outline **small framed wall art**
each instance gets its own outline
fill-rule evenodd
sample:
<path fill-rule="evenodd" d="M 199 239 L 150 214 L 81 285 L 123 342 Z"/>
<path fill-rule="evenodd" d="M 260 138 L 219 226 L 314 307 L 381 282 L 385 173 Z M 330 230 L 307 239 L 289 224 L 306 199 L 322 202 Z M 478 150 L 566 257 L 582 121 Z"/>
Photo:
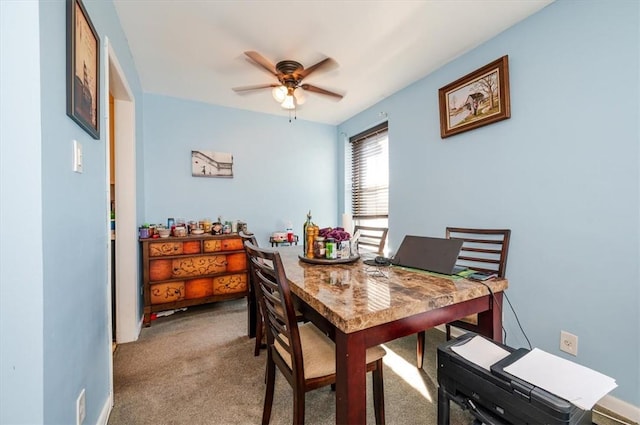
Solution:
<path fill-rule="evenodd" d="M 100 52 L 99 37 L 81 0 L 66 0 L 67 12 L 66 44 L 67 64 L 67 115 L 95 139 L 100 139 L 99 114 L 100 93 L 99 88 L 99 56 Z"/>
<path fill-rule="evenodd" d="M 192 150 L 191 152 L 192 170 L 192 177 L 220 177 L 233 178 L 233 155 L 230 153 Z"/>
<path fill-rule="evenodd" d="M 510 118 L 510 106 L 508 56 L 506 55 L 478 69 L 439 89 L 439 99 L 441 138 L 445 138 L 459 133 L 467 131 L 499 121 Z"/>

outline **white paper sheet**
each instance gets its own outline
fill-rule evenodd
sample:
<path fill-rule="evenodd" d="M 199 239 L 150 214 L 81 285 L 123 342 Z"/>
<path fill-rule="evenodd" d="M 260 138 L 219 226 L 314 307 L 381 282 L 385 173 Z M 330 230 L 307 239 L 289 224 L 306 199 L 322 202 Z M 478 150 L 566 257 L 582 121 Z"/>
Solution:
<path fill-rule="evenodd" d="M 535 347 L 534 349 L 512 364 L 504 368 L 504 371 L 547 391 L 567 400 L 585 410 L 589 410 L 605 395 L 618 386 L 614 379 L 588 368 L 570 361 L 545 352 Z"/>
<path fill-rule="evenodd" d="M 480 336 L 475 336 L 465 343 L 466 344 L 451 347 L 452 350 L 467 360 L 482 367 L 490 372 L 490 366 L 509 355 L 510 353 L 492 342 Z"/>

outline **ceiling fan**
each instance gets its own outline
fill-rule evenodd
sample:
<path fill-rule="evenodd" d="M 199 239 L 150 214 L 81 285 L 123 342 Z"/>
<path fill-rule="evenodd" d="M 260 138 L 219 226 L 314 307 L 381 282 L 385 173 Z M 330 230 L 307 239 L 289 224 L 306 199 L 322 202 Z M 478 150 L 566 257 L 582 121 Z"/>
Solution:
<path fill-rule="evenodd" d="M 275 66 L 260 54 L 254 51 L 246 51 L 245 54 L 248 57 L 256 64 L 267 70 L 277 78 L 278 83 L 272 83 L 232 88 L 236 92 L 242 92 L 268 88 L 272 88 L 272 94 L 274 98 L 285 109 L 294 109 L 305 101 L 303 90 L 320 94 L 339 99 L 343 99 L 343 95 L 309 84 L 302 83 L 303 79 L 313 72 L 336 64 L 334 60 L 330 58 L 326 58 L 319 62 L 305 69 L 299 62 L 291 60 L 285 60 L 278 62 Z"/>

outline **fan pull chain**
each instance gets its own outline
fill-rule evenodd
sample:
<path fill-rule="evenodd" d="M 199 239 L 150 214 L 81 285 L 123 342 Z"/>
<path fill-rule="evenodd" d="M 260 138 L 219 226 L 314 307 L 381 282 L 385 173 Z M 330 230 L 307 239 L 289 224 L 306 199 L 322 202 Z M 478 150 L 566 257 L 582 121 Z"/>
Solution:
<path fill-rule="evenodd" d="M 297 112 L 296 108 L 293 108 L 294 114 L 294 120 L 297 120 Z M 291 124 L 291 111 L 293 110 L 289 109 L 288 111 L 289 115 L 289 121 Z"/>

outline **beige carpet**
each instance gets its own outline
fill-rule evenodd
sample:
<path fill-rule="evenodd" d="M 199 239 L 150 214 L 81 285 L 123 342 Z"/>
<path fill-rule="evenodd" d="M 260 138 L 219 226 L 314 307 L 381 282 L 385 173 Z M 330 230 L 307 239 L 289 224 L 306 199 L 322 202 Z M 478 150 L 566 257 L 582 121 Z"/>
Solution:
<path fill-rule="evenodd" d="M 108 425 L 231 424 L 258 424 L 261 420 L 264 392 L 264 370 L 266 356 L 264 350 L 258 358 L 253 355 L 254 341 L 246 337 L 247 325 L 246 302 L 239 300 L 192 308 L 154 321 L 151 327 L 143 329 L 139 340 L 133 343 L 118 345 L 114 357 L 114 405 Z M 386 345 L 388 354 L 385 358 L 384 381 L 386 417 L 388 425 L 435 424 L 437 399 L 436 346 L 444 340 L 444 334 L 437 330 L 427 331 L 427 349 L 424 368 L 419 372 L 415 367 L 415 335 L 394 341 Z M 308 393 L 306 399 L 306 424 L 335 424 L 335 393 L 328 387 Z M 273 412 L 270 424 L 290 424 L 292 420 L 292 391 L 285 379 L 277 372 Z M 451 403 L 451 425 L 469 425 L 474 418 Z M 368 389 L 367 422 L 374 423 L 370 374 L 367 378 Z M 597 420 L 598 424 L 613 423 Z"/>
<path fill-rule="evenodd" d="M 197 307 L 154 321 L 151 327 L 144 328 L 137 342 L 118 345 L 114 359 L 114 406 L 109 419 L 109 425 L 155 424 L 258 424 L 261 420 L 264 392 L 264 369 L 266 356 L 264 350 L 258 358 L 253 355 L 254 340 L 247 338 L 246 303 L 241 300 Z M 387 344 L 388 353 L 384 373 L 386 419 L 388 424 L 436 424 L 437 382 L 435 372 L 435 345 L 444 339 L 440 331 L 430 331 L 427 337 L 429 350 L 426 354 L 424 371 L 420 373 L 415 367 L 415 335 Z M 306 399 L 306 424 L 335 424 L 335 393 L 328 387 L 308 393 Z M 277 373 L 273 412 L 270 424 L 290 424 L 292 416 L 292 391 L 284 378 Z M 472 417 L 452 407 L 452 425 L 470 424 Z M 368 423 L 374 423 L 370 374 L 367 379 L 368 387 Z M 408 383 L 401 375 L 407 375 L 412 384 Z"/>

